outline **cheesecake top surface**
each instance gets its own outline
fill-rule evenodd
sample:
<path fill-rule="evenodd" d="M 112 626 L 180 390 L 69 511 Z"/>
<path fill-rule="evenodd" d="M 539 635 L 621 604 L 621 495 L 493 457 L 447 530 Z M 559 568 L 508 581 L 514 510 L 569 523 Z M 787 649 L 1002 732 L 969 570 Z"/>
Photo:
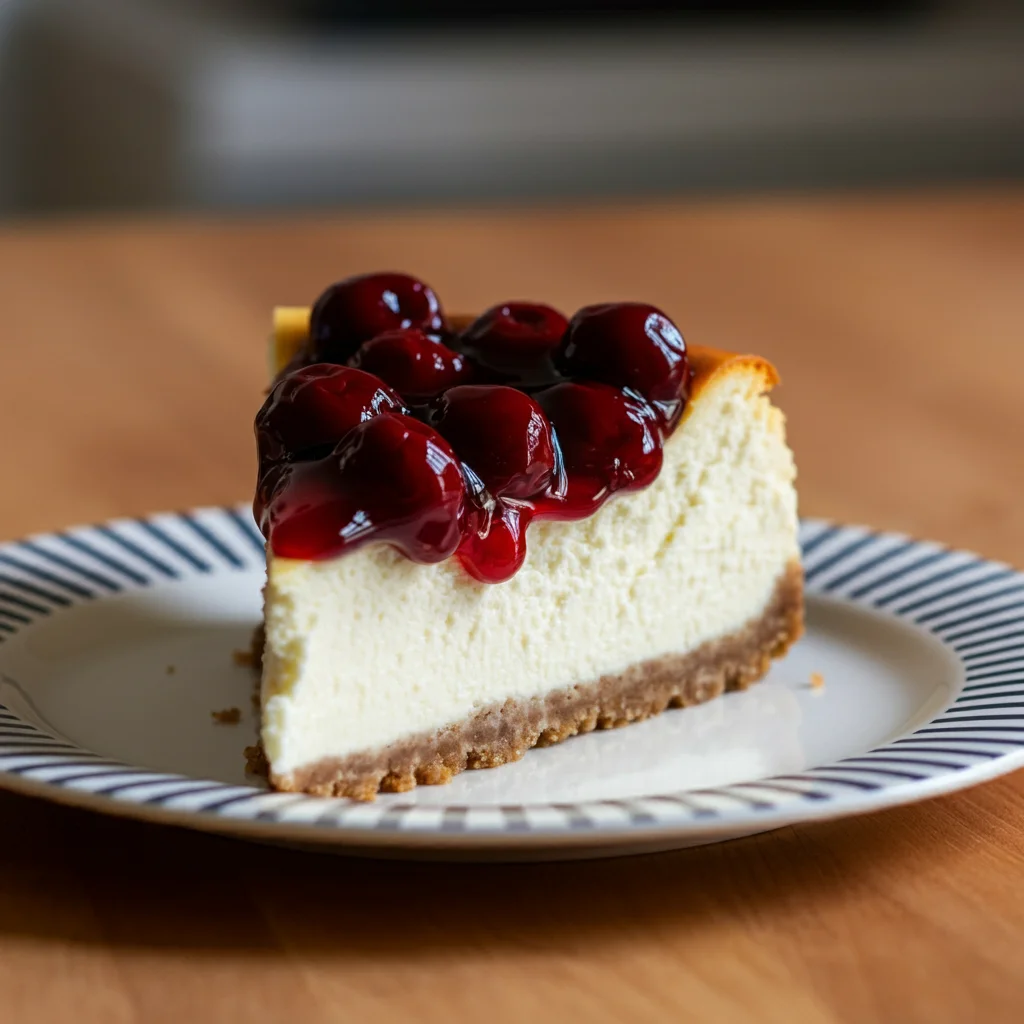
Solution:
<path fill-rule="evenodd" d="M 512 577 L 525 560 L 527 527 L 533 519 L 578 519 L 591 515 L 616 493 L 640 490 L 658 478 L 665 440 L 685 426 L 688 412 L 712 381 L 727 373 L 755 374 L 766 391 L 779 382 L 775 368 L 764 358 L 687 345 L 677 327 L 658 308 L 642 303 L 609 303 L 582 308 L 569 320 L 548 305 L 521 302 L 501 303 L 477 317 L 445 316 L 432 289 L 409 275 L 386 273 L 351 278 L 328 287 L 313 307 L 276 307 L 270 361 L 274 384 L 255 421 L 260 463 L 254 511 L 274 555 L 305 560 L 331 559 L 370 542 L 388 543 L 416 561 L 431 563 L 456 555 L 469 576 L 493 584 Z"/>
<path fill-rule="evenodd" d="M 701 345 L 687 343 L 687 350 L 692 376 L 690 390 L 690 402 L 694 401 L 716 374 L 743 370 L 754 371 L 763 377 L 765 389 L 769 390 L 780 383 L 780 376 L 775 366 L 766 358 L 753 354 L 742 354 Z M 308 342 L 312 306 L 278 306 L 273 309 L 268 363 L 271 378 L 275 379 L 284 372 Z M 465 314 L 454 314 L 448 318 L 453 329 L 460 330 L 470 325 L 474 318 Z"/>

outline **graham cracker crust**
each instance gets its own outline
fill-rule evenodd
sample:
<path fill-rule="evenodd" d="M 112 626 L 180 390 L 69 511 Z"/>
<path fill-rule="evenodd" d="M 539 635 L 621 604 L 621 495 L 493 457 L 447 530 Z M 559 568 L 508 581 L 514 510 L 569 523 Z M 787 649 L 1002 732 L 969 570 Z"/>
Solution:
<path fill-rule="evenodd" d="M 743 690 L 764 676 L 773 658 L 782 656 L 803 631 L 803 572 L 796 561 L 787 566 L 764 613 L 735 634 L 706 643 L 687 654 L 666 656 L 636 664 L 620 674 L 526 700 L 510 700 L 483 709 L 467 719 L 432 733 L 415 735 L 384 748 L 336 758 L 327 758 L 285 775 L 269 771 L 270 784 L 278 790 L 372 801 L 378 792 L 406 792 L 418 784 L 445 784 L 463 770 L 495 767 L 518 760 L 532 747 L 552 745 L 591 730 L 616 728 L 651 717 L 665 710 L 699 704 L 733 690 Z"/>

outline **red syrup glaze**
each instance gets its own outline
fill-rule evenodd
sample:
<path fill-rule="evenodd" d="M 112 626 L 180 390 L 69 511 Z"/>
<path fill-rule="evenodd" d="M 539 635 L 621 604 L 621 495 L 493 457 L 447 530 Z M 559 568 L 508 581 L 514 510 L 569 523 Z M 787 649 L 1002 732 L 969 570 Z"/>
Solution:
<path fill-rule="evenodd" d="M 347 352 L 352 367 L 311 365 L 284 373 L 256 419 L 261 468 L 254 510 L 273 551 L 280 556 L 312 560 L 331 558 L 369 542 L 386 542 L 420 563 L 438 562 L 456 552 L 465 571 L 481 582 L 497 583 L 511 578 L 525 562 L 527 528 L 534 519 L 576 520 L 594 514 L 615 492 L 643 489 L 656 479 L 662 465 L 663 443 L 679 421 L 692 379 L 684 341 L 675 326 L 656 308 L 630 302 L 584 308 L 569 322 L 551 307 L 509 302 L 490 309 L 457 338 L 431 336 L 444 328 L 434 292 L 413 279 L 390 274 L 367 276 L 332 286 L 314 308 L 333 309 L 340 293 L 361 318 L 358 330 L 335 320 L 334 339 L 365 334 L 374 318 L 404 317 L 409 323 L 389 323 Z M 322 356 L 325 347 L 312 337 L 306 359 Z M 460 383 L 471 373 L 476 381 L 500 379 L 507 383 Z M 376 299 L 390 289 L 393 299 Z"/>
<path fill-rule="evenodd" d="M 415 561 L 431 564 L 451 556 L 460 545 L 465 492 L 461 466 L 448 444 L 432 428 L 409 416 L 384 412 L 355 426 L 325 458 L 292 465 L 263 517 L 276 555 L 299 559 L 321 559 L 337 556 L 370 540 L 389 542 Z"/>
<path fill-rule="evenodd" d="M 259 463 L 259 478 L 254 505 L 254 515 L 259 523 L 266 505 L 284 479 L 286 467 L 293 463 L 313 460 L 325 455 L 358 424 L 384 411 L 405 411 L 401 397 L 378 378 L 361 370 L 329 364 L 299 365 L 282 376 L 272 388 L 256 418 L 255 425 Z"/>

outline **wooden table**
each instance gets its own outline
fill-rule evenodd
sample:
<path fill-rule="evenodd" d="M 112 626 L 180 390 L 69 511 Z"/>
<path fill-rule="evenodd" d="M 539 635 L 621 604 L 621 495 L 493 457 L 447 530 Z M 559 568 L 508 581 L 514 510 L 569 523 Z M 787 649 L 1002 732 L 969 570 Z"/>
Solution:
<path fill-rule="evenodd" d="M 534 297 L 568 308 L 614 296 L 650 298 L 676 317 L 692 341 L 764 352 L 781 366 L 805 512 L 924 534 L 1024 565 L 1024 192 L 655 205 L 592 209 L 24 227 L 0 230 L 0 534 L 2 538 L 115 515 L 247 499 L 254 475 L 251 421 L 264 380 L 263 345 L 272 303 L 308 303 L 328 280 L 366 269 L 406 267 L 433 282 L 453 310 L 474 310 L 506 297 Z M 962 794 L 855 820 L 795 828 L 719 846 L 639 859 L 530 866 L 450 866 L 377 863 L 287 852 L 96 816 L 0 794 L 0 1019 L 5 1021 L 154 1022 L 556 1020 L 982 1021 L 1024 1019 L 1024 777 L 1024 772 Z"/>

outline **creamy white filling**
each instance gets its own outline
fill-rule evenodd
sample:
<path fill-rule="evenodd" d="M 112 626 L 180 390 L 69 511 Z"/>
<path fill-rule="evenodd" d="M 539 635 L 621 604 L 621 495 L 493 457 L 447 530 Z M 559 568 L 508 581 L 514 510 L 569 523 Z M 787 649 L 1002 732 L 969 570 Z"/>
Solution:
<path fill-rule="evenodd" d="M 784 438 L 782 414 L 760 393 L 765 381 L 755 367 L 717 375 L 706 385 L 685 421 L 666 444 L 664 466 L 656 482 L 644 491 L 617 497 L 589 519 L 567 523 L 541 522 L 529 527 L 527 563 L 511 581 L 496 585 L 478 584 L 463 572 L 454 558 L 431 567 L 414 563 L 384 545 L 375 545 L 327 562 L 305 562 L 271 558 L 266 598 L 267 640 L 263 685 L 263 746 L 275 772 L 284 774 L 323 758 L 378 748 L 408 735 L 463 720 L 479 708 L 510 697 L 525 698 L 618 672 L 639 661 L 689 650 L 710 639 L 733 633 L 761 614 L 788 562 L 798 557 L 795 468 Z"/>

